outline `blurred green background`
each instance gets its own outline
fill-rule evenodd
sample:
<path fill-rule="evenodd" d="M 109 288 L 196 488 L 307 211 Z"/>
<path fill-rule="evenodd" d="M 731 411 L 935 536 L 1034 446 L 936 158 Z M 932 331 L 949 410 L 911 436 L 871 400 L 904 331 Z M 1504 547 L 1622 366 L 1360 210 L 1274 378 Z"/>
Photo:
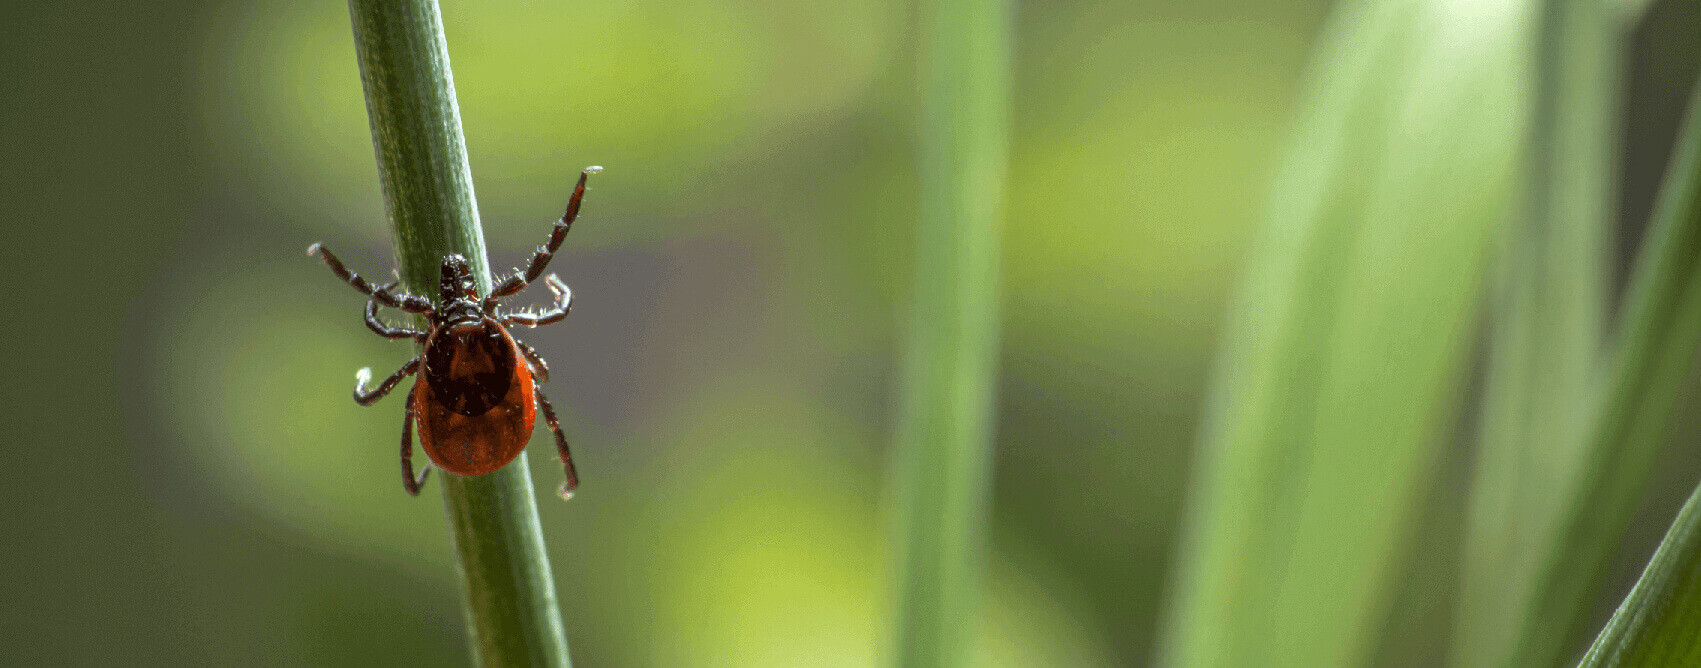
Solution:
<path fill-rule="evenodd" d="M 360 326 L 361 299 L 302 251 L 322 240 L 367 276 L 385 276 L 393 264 L 344 4 L 171 2 L 84 7 L 25 2 L 5 6 L 4 219 L 14 303 L 8 337 L 5 591 L 0 596 L 0 661 L 16 664 L 464 664 L 464 633 L 437 485 L 417 500 L 402 493 L 396 461 L 400 398 L 362 409 L 347 398 L 357 367 L 387 372 L 411 354 Z M 494 267 L 514 266 L 544 237 L 582 166 L 605 165 L 555 266 L 578 298 L 565 324 L 521 334 L 547 357 L 584 483 L 576 499 L 540 508 L 574 657 L 583 665 L 872 665 L 883 655 L 889 604 L 884 466 L 914 214 L 912 34 L 909 3 L 638 2 L 448 3 L 443 12 L 479 201 Z M 1019 6 L 994 520 L 980 666 L 1143 665 L 1151 660 L 1215 337 L 1295 110 L 1296 89 L 1329 2 L 1064 0 Z M 1695 2 L 1656 3 L 1636 40 L 1627 86 L 1621 248 L 1633 250 L 1701 50 Z M 1469 446 L 1454 447 L 1427 501 L 1435 519 L 1406 571 L 1401 628 L 1376 655 L 1378 663 L 1428 665 L 1444 656 Z M 1687 412 L 1620 569 L 1628 584 L 1695 480 L 1701 419 Z M 543 490 L 560 483 L 548 439 L 535 439 L 534 474 Z"/>

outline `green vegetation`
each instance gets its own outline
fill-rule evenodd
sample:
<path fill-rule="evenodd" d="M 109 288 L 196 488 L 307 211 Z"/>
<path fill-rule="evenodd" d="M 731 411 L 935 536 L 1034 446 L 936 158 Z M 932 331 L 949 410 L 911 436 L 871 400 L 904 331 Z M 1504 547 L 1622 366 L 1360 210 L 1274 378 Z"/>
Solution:
<path fill-rule="evenodd" d="M 1695 504 L 1701 431 L 1697 271 L 1693 131 L 1671 139 L 1701 62 L 1701 4 L 1636 0 L 1068 0 L 1053 3 L 525 2 L 443 3 L 440 27 L 428 4 L 161 2 L 89 7 L 26 0 L 8 4 L 7 196 L 21 313 L 9 374 L 11 536 L 3 663 L 26 665 L 449 665 L 566 662 L 600 666 L 1493 666 L 1562 666 L 1576 659 L 1625 666 L 1686 659 L 1694 638 Z M 434 478 L 448 508 L 402 493 L 395 459 L 402 397 L 361 408 L 347 398 L 355 368 L 394 369 L 416 351 L 360 327 L 362 299 L 299 250 L 324 240 L 365 276 L 429 287 L 438 257 L 453 249 L 498 275 L 534 250 L 583 165 L 608 165 L 552 267 L 578 295 L 571 319 L 516 335 L 551 360 L 550 396 L 574 439 L 585 483 L 573 503 L 532 503 L 561 473 L 523 460 L 487 479 Z M 528 290 L 509 304 L 530 309 L 549 300 Z"/>
<path fill-rule="evenodd" d="M 898 513 L 895 541 L 898 551 L 895 661 L 902 666 L 964 666 L 970 658 L 983 573 L 997 377 L 1000 227 L 1003 214 L 1009 121 L 1009 40 L 1012 4 L 1003 0 L 933 0 L 921 5 L 919 163 L 920 215 L 896 466 Z"/>
<path fill-rule="evenodd" d="M 1539 5 L 1480 3 L 1469 17 L 1442 3 L 1341 4 L 1318 60 L 1312 92 L 1276 187 L 1241 299 L 1234 310 L 1206 424 L 1165 658 L 1176 665 L 1355 665 L 1369 660 L 1387 629 L 1401 566 L 1418 530 L 1417 503 L 1453 433 L 1483 267 L 1495 265 L 1480 433 L 1452 659 L 1455 664 L 1548 666 L 1563 663 L 1587 631 L 1589 608 L 1636 506 L 1701 331 L 1694 271 L 1693 150 L 1679 149 L 1609 349 L 1602 340 L 1613 176 L 1621 18 L 1603 2 L 1560 0 Z M 1531 53 L 1535 71 L 1528 117 L 1520 106 L 1520 53 Z M 1522 17 L 1534 9 L 1533 36 Z"/>
<path fill-rule="evenodd" d="M 1333 9 L 1300 104 L 1297 125 L 1278 173 L 1239 294 L 1233 302 L 1203 423 L 1164 649 L 1164 661 L 1176 666 L 1356 665 L 1369 660 L 1388 614 L 1399 568 L 1438 458 L 1451 438 L 1495 224 L 1510 212 L 1522 129 L 1520 53 L 1526 48 L 1518 2 L 1483 2 L 1466 15 L 1429 2 L 1344 2 Z"/>
<path fill-rule="evenodd" d="M 1638 582 L 1597 638 L 1580 664 L 1587 668 L 1606 666 L 1671 666 L 1696 665 L 1701 659 L 1701 582 L 1701 486 L 1684 506 Z"/>
<path fill-rule="evenodd" d="M 1570 644 L 1588 632 L 1587 606 L 1601 586 L 1609 559 L 1624 535 L 1636 503 L 1655 464 L 1657 448 L 1666 429 L 1701 334 L 1701 85 L 1699 81 L 1689 103 L 1689 116 L 1673 156 L 1647 238 L 1635 266 L 1604 387 L 1591 413 L 1581 465 L 1567 488 L 1571 494 L 1556 498 L 1561 510 L 1559 529 L 1545 543 L 1536 575 L 1538 587 L 1526 613 L 1519 656 L 1521 665 L 1550 665 L 1568 657 Z"/>
<path fill-rule="evenodd" d="M 1562 507 L 1585 451 L 1582 436 L 1600 369 L 1611 277 L 1609 257 L 1614 227 L 1618 82 L 1622 49 L 1618 19 L 1602 0 L 1562 0 L 1535 3 L 1532 108 L 1521 190 L 1514 214 L 1507 219 L 1492 295 L 1478 446 L 1464 546 L 1459 608 L 1452 657 L 1461 666 L 1506 666 L 1518 649 L 1520 625 L 1536 585 L 1535 569 L 1550 549 Z"/>

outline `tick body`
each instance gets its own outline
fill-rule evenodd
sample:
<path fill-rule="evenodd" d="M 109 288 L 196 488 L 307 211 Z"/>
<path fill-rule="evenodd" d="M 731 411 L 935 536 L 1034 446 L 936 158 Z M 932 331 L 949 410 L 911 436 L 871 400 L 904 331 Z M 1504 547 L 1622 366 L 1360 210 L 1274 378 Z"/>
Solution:
<path fill-rule="evenodd" d="M 319 255 L 336 275 L 369 298 L 365 312 L 366 325 L 383 338 L 410 339 L 422 346 L 422 352 L 370 391 L 370 370 L 360 369 L 353 397 L 360 405 L 370 405 L 391 392 L 407 375 L 417 376 L 406 403 L 401 441 L 401 466 L 405 490 L 417 496 L 433 464 L 455 474 L 472 476 L 494 472 L 514 459 L 525 448 L 540 410 L 555 439 L 566 477 L 560 495 L 570 497 L 578 482 L 568 445 L 550 404 L 538 386 L 548 379 L 548 366 L 534 350 L 513 338 L 510 329 L 517 325 L 533 327 L 561 322 L 571 309 L 572 293 L 553 273 L 543 279 L 555 296 L 554 306 L 540 313 L 501 311 L 497 300 L 516 293 L 538 279 L 565 238 L 579 210 L 588 175 L 601 170 L 593 166 L 581 173 L 563 217 L 556 223 L 548 243 L 536 252 L 526 268 L 497 283 L 488 296 L 479 296 L 468 262 L 460 255 L 448 255 L 441 262 L 439 296 L 436 305 L 417 295 L 391 292 L 398 283 L 375 287 L 349 270 L 322 244 L 311 245 L 307 253 Z M 390 327 L 377 318 L 380 305 L 427 317 L 427 330 Z M 416 476 L 412 464 L 412 430 L 417 423 L 421 447 L 431 459 Z"/>
<path fill-rule="evenodd" d="M 437 331 L 425 343 L 424 370 L 417 379 L 409 404 L 419 428 L 420 446 L 438 466 L 460 475 L 478 475 L 493 472 L 512 460 L 526 446 L 535 423 L 535 391 L 528 361 L 523 358 L 510 334 L 492 317 L 469 323 L 464 333 Z"/>

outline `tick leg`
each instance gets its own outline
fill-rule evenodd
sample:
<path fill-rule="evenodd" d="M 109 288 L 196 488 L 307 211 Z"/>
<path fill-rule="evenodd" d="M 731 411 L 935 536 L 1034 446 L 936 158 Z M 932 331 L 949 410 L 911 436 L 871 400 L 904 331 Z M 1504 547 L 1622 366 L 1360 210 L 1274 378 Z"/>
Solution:
<path fill-rule="evenodd" d="M 547 382 L 549 377 L 549 370 L 547 364 L 535 350 L 523 342 L 515 341 L 522 353 L 531 364 L 532 375 L 538 383 Z"/>
<path fill-rule="evenodd" d="M 354 391 L 354 401 L 363 406 L 370 405 L 388 394 L 405 377 L 416 372 L 421 363 L 421 358 L 415 357 L 371 391 L 365 390 L 365 385 L 370 379 L 370 368 L 363 368 L 357 372 L 357 385 Z"/>
<path fill-rule="evenodd" d="M 377 313 L 379 302 L 376 298 L 369 299 L 365 312 L 365 324 L 373 331 L 384 338 L 395 339 L 414 338 L 422 341 L 427 333 L 403 327 L 394 328 L 387 326 L 378 318 Z M 398 282 L 393 282 L 377 289 L 383 291 L 394 287 Z"/>
<path fill-rule="evenodd" d="M 408 407 L 404 412 L 404 423 L 401 440 L 400 458 L 403 477 L 404 488 L 410 495 L 417 496 L 429 474 L 432 466 L 428 458 L 416 478 L 411 461 L 413 447 L 412 438 L 412 423 L 414 419 L 411 393 Z"/>
<path fill-rule="evenodd" d="M 421 297 L 410 294 L 394 295 L 388 291 L 391 286 L 375 288 L 364 279 L 348 270 L 330 250 L 319 243 L 314 243 L 307 251 L 309 255 L 319 255 L 337 276 L 354 288 L 381 304 L 416 314 L 424 314 L 433 312 L 432 303 Z"/>
<path fill-rule="evenodd" d="M 484 307 L 487 314 L 493 312 L 495 299 L 516 293 L 541 276 L 555 253 L 559 249 L 578 214 L 586 186 L 588 175 L 602 171 L 601 167 L 593 166 L 585 169 L 579 178 L 571 196 L 565 213 L 556 223 L 548 243 L 537 250 L 524 273 L 518 272 L 499 283 L 484 300 Z"/>
<path fill-rule="evenodd" d="M 570 499 L 578 484 L 578 477 L 569 450 L 569 445 L 561 429 L 557 418 L 550 403 L 542 392 L 540 387 L 534 387 L 534 393 L 538 405 L 542 410 L 547 424 L 555 438 L 561 460 L 564 466 L 565 480 L 559 492 L 563 499 Z"/>
<path fill-rule="evenodd" d="M 553 324 L 564 319 L 570 311 L 573 299 L 571 290 L 556 275 L 552 274 L 547 277 L 546 282 L 556 297 L 556 303 L 554 308 L 539 314 L 521 313 L 513 313 L 502 317 L 502 323 L 506 326 L 517 324 L 532 327 Z"/>

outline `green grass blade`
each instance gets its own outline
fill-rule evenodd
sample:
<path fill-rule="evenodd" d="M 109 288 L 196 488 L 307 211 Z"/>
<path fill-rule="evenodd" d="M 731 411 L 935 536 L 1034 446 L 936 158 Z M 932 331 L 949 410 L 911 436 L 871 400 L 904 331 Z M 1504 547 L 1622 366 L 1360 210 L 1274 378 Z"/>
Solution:
<path fill-rule="evenodd" d="M 1003 0 L 933 0 L 921 6 L 919 175 L 921 200 L 915 278 L 896 459 L 897 506 L 897 601 L 895 659 L 902 666 L 960 666 L 967 660 L 980 584 L 990 465 L 998 334 L 998 261 L 1009 116 L 1010 3 Z"/>
<path fill-rule="evenodd" d="M 1228 322 L 1202 432 L 1161 662 L 1179 666 L 1296 665 L 1327 666 L 1363 663 L 1372 651 L 1394 590 L 1394 569 L 1456 409 L 1494 222 L 1506 213 L 1523 124 L 1521 75 L 1527 6 L 1524 2 L 1342 2 L 1332 11 L 1295 128 Z"/>
<path fill-rule="evenodd" d="M 1632 590 L 1600 633 L 1580 664 L 1586 668 L 1602 668 L 1610 666 L 1701 666 L 1701 487 L 1698 487 L 1679 512 L 1675 521 Z"/>
<path fill-rule="evenodd" d="M 1523 210 L 1513 217 L 1499 255 L 1498 283 L 1493 302 L 1479 445 L 1467 527 L 1453 664 L 1465 666 L 1504 666 L 1516 647 L 1518 621 L 1533 585 L 1532 571 L 1557 519 L 1556 510 L 1578 463 L 1605 318 L 1608 244 L 1612 204 L 1616 95 L 1621 46 L 1613 9 L 1606 0 L 1549 0 L 1542 4 L 1537 25 L 1536 76 Z"/>
<path fill-rule="evenodd" d="M 1548 666 L 1563 662 L 1587 630 L 1589 607 L 1628 524 L 1672 411 L 1678 390 L 1701 337 L 1701 179 L 1701 86 L 1698 82 L 1656 205 L 1653 219 L 1626 298 L 1607 383 L 1592 422 L 1573 493 L 1565 496 L 1559 528 L 1545 548 L 1534 595 L 1530 599 L 1515 666 Z"/>
<path fill-rule="evenodd" d="M 435 0 L 350 0 L 351 19 L 385 200 L 393 231 L 401 277 L 411 290 L 435 296 L 441 259 L 452 252 L 466 256 L 482 291 L 489 291 L 490 279 L 439 10 Z M 464 603 L 475 664 L 569 666 L 568 654 L 524 452 L 497 473 L 473 477 L 439 475 L 464 586 Z"/>
<path fill-rule="evenodd" d="M 1652 0 L 1618 0 L 1615 4 L 1617 26 L 1620 31 L 1627 33 L 1636 27 L 1652 4 Z"/>

